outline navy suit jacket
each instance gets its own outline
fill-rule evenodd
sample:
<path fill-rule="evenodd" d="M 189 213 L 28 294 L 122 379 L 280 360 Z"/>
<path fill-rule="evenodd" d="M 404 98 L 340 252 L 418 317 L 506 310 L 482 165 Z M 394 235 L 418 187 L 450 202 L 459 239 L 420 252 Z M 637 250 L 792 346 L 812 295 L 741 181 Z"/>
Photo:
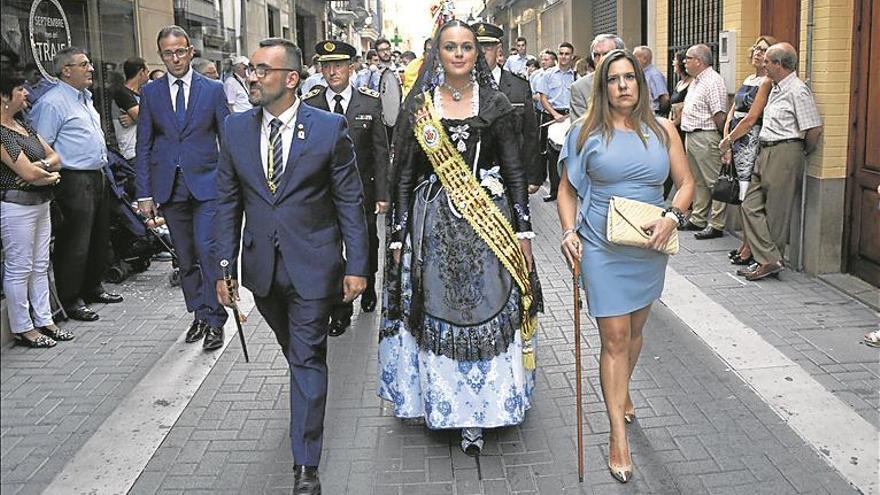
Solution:
<path fill-rule="evenodd" d="M 343 275 L 367 276 L 369 272 L 368 233 L 363 203 L 363 191 L 345 118 L 300 103 L 288 158 L 276 194 L 270 193 L 262 163 L 260 145 L 262 118 L 262 108 L 231 115 L 226 121 L 218 168 L 218 201 L 215 227 L 218 259 L 228 259 L 234 268 L 242 241 L 242 284 L 259 297 L 268 296 L 275 270 L 286 269 L 296 291 L 305 299 L 320 299 L 341 295 Z M 285 267 L 275 267 L 276 242 Z M 247 220 L 242 231 L 242 212 Z M 346 247 L 346 259 L 342 254 L 343 241 Z"/>
<path fill-rule="evenodd" d="M 222 134 L 224 123 L 229 112 L 222 84 L 193 71 L 185 122 L 182 128 L 178 126 L 171 100 L 171 95 L 167 75 L 144 86 L 141 95 L 137 133 L 136 158 L 136 198 L 152 197 L 156 203 L 164 203 L 170 200 L 178 165 L 193 197 L 199 201 L 211 200 L 217 197 L 216 174 L 218 155 L 218 139 Z"/>

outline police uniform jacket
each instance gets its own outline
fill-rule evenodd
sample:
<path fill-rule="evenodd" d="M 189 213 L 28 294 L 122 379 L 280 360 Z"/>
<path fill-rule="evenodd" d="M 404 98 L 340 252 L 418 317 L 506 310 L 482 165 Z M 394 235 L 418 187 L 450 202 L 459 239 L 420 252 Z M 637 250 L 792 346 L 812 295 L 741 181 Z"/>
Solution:
<path fill-rule="evenodd" d="M 367 88 L 360 88 L 352 91 L 351 100 L 348 105 L 345 116 L 348 123 L 350 136 L 354 144 L 357 165 L 363 185 L 365 210 L 372 214 L 374 203 L 378 201 L 388 201 L 388 190 L 386 173 L 389 162 L 389 156 L 386 129 L 381 118 L 382 111 L 378 93 Z M 320 85 L 302 97 L 305 104 L 330 112 L 325 95 L 327 88 Z"/>
<path fill-rule="evenodd" d="M 517 143 L 523 165 L 527 172 L 527 177 L 529 184 L 542 184 L 542 171 L 544 167 L 544 162 L 541 158 L 538 146 L 538 130 L 537 115 L 534 108 L 530 83 L 525 79 L 515 75 L 508 70 L 502 69 L 499 84 L 499 89 L 508 99 L 514 108 Z"/>

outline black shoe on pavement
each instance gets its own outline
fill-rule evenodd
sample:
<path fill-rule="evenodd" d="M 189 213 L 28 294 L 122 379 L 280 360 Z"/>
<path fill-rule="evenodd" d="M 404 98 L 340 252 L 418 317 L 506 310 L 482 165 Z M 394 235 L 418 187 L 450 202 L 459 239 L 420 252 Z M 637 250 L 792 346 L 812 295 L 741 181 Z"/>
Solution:
<path fill-rule="evenodd" d="M 707 227 L 701 227 L 693 223 L 689 220 L 684 224 L 686 225 L 683 226 L 678 228 L 678 230 L 685 231 L 702 231 L 702 230 Z"/>
<path fill-rule="evenodd" d="M 99 303 L 108 304 L 121 303 L 124 299 L 122 295 L 106 292 L 102 292 L 102 293 L 91 296 L 85 299 L 85 303 Z"/>
<path fill-rule="evenodd" d="M 367 313 L 371 313 L 375 310 L 377 303 L 377 296 L 374 289 L 368 288 L 361 296 L 360 304 L 363 311 Z"/>
<path fill-rule="evenodd" d="M 206 322 L 196 319 L 192 323 L 188 329 L 186 334 L 185 341 L 187 343 L 192 343 L 196 342 L 200 340 L 204 337 L 207 326 Z"/>
<path fill-rule="evenodd" d="M 710 239 L 719 238 L 723 236 L 723 231 L 714 228 L 708 225 L 706 228 L 694 234 L 695 239 L 700 240 L 706 240 Z"/>
<path fill-rule="evenodd" d="M 345 333 L 346 329 L 350 326 L 350 319 L 342 320 L 337 319 L 333 318 L 331 322 L 328 329 L 328 335 L 332 337 L 336 337 L 340 336 Z"/>
<path fill-rule="evenodd" d="M 308 466 L 294 465 L 294 481 L 295 479 L 293 495 L 321 495 L 321 486 L 318 473 L 318 468 L 315 466 Z"/>
<path fill-rule="evenodd" d="M 542 198 L 544 202 L 552 202 L 557 200 L 555 199 L 557 199 L 555 195 L 547 195 L 549 196 L 545 196 Z"/>
<path fill-rule="evenodd" d="M 208 351 L 217 349 L 223 346 L 224 340 L 224 335 L 223 328 L 211 326 L 206 324 L 205 327 L 205 333 L 203 345 L 203 350 Z"/>
<path fill-rule="evenodd" d="M 87 306 L 84 305 L 79 307 L 71 309 L 66 311 L 68 318 L 75 320 L 82 321 L 90 322 L 95 321 L 99 319 L 99 315 L 92 310 Z"/>

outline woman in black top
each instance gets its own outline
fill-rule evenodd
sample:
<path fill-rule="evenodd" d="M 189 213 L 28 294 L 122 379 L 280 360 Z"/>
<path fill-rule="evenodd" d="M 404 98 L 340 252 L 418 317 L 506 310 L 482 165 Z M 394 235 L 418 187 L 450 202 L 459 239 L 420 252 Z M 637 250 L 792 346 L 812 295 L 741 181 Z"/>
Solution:
<path fill-rule="evenodd" d="M 58 340 L 71 340 L 74 335 L 58 328 L 53 321 L 49 301 L 48 269 L 51 228 L 49 207 L 54 187 L 60 180 L 60 158 L 35 131 L 17 116 L 27 105 L 27 91 L 23 86 L 24 80 L 20 73 L 5 69 L 0 76 L 0 136 L 2 143 L 0 151 L 0 232 L 2 236 L 4 272 L 3 289 L 8 301 L 10 323 L 16 342 L 26 346 L 44 348 L 54 346 Z"/>

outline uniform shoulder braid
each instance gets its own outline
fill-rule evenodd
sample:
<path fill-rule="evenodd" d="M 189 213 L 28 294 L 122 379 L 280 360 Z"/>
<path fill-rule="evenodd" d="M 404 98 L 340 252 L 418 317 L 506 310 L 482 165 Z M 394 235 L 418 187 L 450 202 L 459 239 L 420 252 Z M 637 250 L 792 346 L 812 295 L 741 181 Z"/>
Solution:
<path fill-rule="evenodd" d="M 380 93 L 367 87 L 361 87 L 357 89 L 359 90 L 358 91 L 363 94 L 371 97 L 378 98 L 380 97 Z"/>
<path fill-rule="evenodd" d="M 305 94 L 303 94 L 301 98 L 305 100 L 309 99 L 318 95 L 325 89 L 325 87 L 321 85 L 317 85 L 311 90 Z"/>

